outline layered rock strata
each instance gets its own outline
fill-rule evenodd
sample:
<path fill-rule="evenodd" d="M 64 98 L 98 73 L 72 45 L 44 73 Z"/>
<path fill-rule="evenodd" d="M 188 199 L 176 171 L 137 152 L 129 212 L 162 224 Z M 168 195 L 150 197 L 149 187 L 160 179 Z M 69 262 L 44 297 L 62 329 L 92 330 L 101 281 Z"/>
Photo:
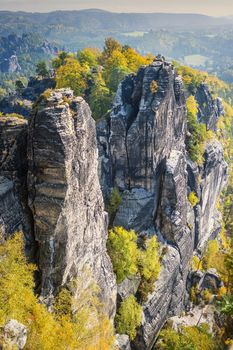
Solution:
<path fill-rule="evenodd" d="M 42 295 L 46 296 L 55 294 L 60 287 L 87 270 L 89 270 L 101 289 L 101 297 L 110 315 L 114 314 L 115 306 L 115 281 L 110 260 L 106 252 L 107 226 L 107 215 L 104 210 L 103 200 L 98 178 L 97 167 L 98 163 L 97 152 L 95 124 L 88 106 L 82 98 L 74 98 L 71 90 L 59 90 L 50 93 L 46 98 L 42 98 L 35 110 L 30 123 L 28 149 L 29 170 L 28 177 L 29 203 L 33 214 L 35 237 L 39 247 L 39 266 L 42 273 Z"/>
<path fill-rule="evenodd" d="M 144 315 L 142 325 L 135 340 L 130 346 L 134 349 L 151 349 L 156 338 L 158 332 L 168 317 L 179 314 L 182 310 L 187 299 L 186 285 L 189 268 L 189 263 L 195 249 L 202 251 L 207 240 L 219 231 L 220 226 L 216 205 L 218 198 L 226 180 L 226 167 L 221 146 L 217 141 L 208 143 L 205 154 L 205 164 L 200 168 L 189 160 L 185 144 L 187 127 L 186 104 L 182 82 L 172 65 L 160 58 L 150 65 L 139 69 L 137 75 L 129 75 L 119 86 L 109 120 L 98 121 L 97 128 L 99 155 L 99 168 L 101 172 L 101 185 L 103 193 L 107 197 L 114 186 L 120 190 L 122 197 L 122 203 L 119 208 L 114 221 L 114 225 L 135 229 L 138 234 L 157 235 L 161 243 L 166 246 L 167 251 L 162 262 L 162 270 L 154 291 L 143 306 Z M 206 86 L 200 86 L 196 99 L 199 104 L 199 122 L 205 122 L 208 128 L 215 129 L 218 116 L 222 114 L 221 106 L 212 97 Z M 199 198 L 199 204 L 194 209 L 188 201 L 188 196 L 191 191 L 195 192 Z M 200 117 L 204 107 L 208 108 L 208 115 L 205 121 Z M 119 288 L 119 297 L 123 298 L 127 294 L 127 290 L 122 291 L 122 284 Z"/>

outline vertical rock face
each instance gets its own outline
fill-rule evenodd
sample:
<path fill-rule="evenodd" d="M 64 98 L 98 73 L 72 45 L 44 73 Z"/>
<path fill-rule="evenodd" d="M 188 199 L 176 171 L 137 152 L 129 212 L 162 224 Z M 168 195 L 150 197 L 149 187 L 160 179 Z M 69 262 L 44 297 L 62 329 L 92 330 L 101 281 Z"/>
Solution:
<path fill-rule="evenodd" d="M 179 149 L 183 148 L 186 118 L 184 118 L 185 108 L 184 96 L 180 90 L 180 80 L 170 64 L 160 61 L 154 61 L 150 66 L 140 69 L 137 76 L 128 77 L 123 81 L 118 90 L 113 109 L 110 118 L 110 130 L 111 132 L 109 141 L 110 147 L 112 166 L 113 182 L 121 189 L 129 189 L 133 187 L 140 187 L 153 192 L 155 188 L 155 179 L 156 173 L 163 165 L 163 161 L 169 154 L 172 149 Z"/>
<path fill-rule="evenodd" d="M 216 130 L 216 125 L 218 118 L 222 115 L 224 115 L 224 109 L 223 107 L 221 98 L 214 99 L 212 96 L 209 88 L 208 85 L 203 83 L 198 88 L 195 97 L 198 103 L 199 108 L 198 115 L 198 121 L 206 124 L 208 129 L 215 130 Z"/>
<path fill-rule="evenodd" d="M 182 86 L 182 80 L 176 73 L 172 65 L 159 58 L 147 67 L 141 68 L 136 76 L 132 75 L 127 77 L 119 86 L 109 121 L 101 120 L 97 126 L 98 144 L 100 156 L 101 184 L 103 192 L 107 196 L 111 187 L 118 186 L 122 195 L 122 202 L 116 215 L 114 225 L 123 226 L 127 229 L 134 228 L 136 232 L 151 235 L 156 234 L 167 250 L 162 262 L 162 270 L 159 278 L 155 285 L 155 289 L 143 306 L 144 314 L 142 325 L 135 340 L 132 344 L 133 349 L 151 349 L 158 333 L 167 318 L 180 313 L 183 307 L 186 296 L 186 285 L 189 268 L 189 263 L 195 248 L 202 250 L 205 243 L 219 228 L 219 222 L 216 218 L 216 204 L 226 178 L 226 167 L 221 146 L 217 141 L 208 143 L 206 150 L 204 166 L 200 169 L 188 159 L 185 143 L 186 135 L 186 103 Z M 220 100 L 214 100 L 206 86 L 201 86 L 196 97 L 199 107 L 199 122 L 205 122 L 208 128 L 215 129 L 218 116 L 223 113 L 220 107 Z M 200 204 L 193 209 L 188 200 L 189 191 L 195 191 L 200 200 Z M 204 121 L 201 116 L 204 109 L 208 110 L 208 118 Z"/>
<path fill-rule="evenodd" d="M 204 165 L 200 171 L 198 171 L 197 166 L 189 160 L 188 165 L 188 182 L 190 190 L 195 192 L 200 200 L 200 201 L 195 210 L 195 249 L 202 251 L 207 241 L 211 236 L 215 237 L 221 229 L 221 216 L 216 207 L 219 198 L 222 190 L 226 184 L 227 176 L 227 164 L 224 159 L 223 149 L 220 143 L 216 141 L 213 141 L 209 143 L 208 142 L 205 153 L 205 161 Z"/>
<path fill-rule="evenodd" d="M 27 177 L 27 158 L 26 154 L 27 150 L 27 121 L 23 119 L 2 116 L 0 119 L 0 229 L 4 237 L 6 237 L 18 230 L 23 230 L 25 233 L 28 240 L 30 240 L 30 214 L 27 205 L 27 191 L 26 187 Z"/>
<path fill-rule="evenodd" d="M 35 235 L 39 248 L 39 265 L 42 275 L 42 295 L 47 296 L 54 293 L 63 285 L 86 269 L 90 270 L 101 289 L 101 297 L 110 315 L 114 314 L 115 304 L 115 281 L 110 260 L 106 252 L 107 226 L 107 215 L 104 211 L 103 200 L 98 178 L 97 167 L 97 150 L 95 130 L 95 124 L 88 106 L 81 97 L 74 99 L 71 90 L 59 90 L 51 93 L 47 98 L 42 100 L 35 111 L 30 124 L 28 152 L 29 164 L 28 184 L 30 197 L 29 202 L 33 214 Z"/>

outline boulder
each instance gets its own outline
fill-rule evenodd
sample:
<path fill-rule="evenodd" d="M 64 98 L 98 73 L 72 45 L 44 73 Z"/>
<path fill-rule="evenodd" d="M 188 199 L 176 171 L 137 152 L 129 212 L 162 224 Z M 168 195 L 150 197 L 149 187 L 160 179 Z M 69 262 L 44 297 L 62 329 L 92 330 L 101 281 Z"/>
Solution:
<path fill-rule="evenodd" d="M 25 346 L 27 341 L 27 328 L 16 320 L 12 319 L 13 320 L 8 321 L 4 328 L 4 341 L 7 346 L 12 349 L 20 350 L 24 349 Z"/>

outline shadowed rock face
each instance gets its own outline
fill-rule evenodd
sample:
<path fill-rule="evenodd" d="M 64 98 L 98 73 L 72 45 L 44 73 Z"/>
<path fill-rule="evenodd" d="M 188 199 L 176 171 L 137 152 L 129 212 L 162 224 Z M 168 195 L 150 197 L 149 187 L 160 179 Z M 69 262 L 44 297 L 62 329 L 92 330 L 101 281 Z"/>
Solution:
<path fill-rule="evenodd" d="M 29 131 L 28 157 L 29 161 L 28 186 L 29 190 L 29 203 L 33 214 L 35 235 L 39 248 L 39 265 L 42 275 L 42 295 L 46 297 L 57 292 L 59 288 L 87 268 L 91 271 L 101 289 L 101 297 L 110 315 L 114 315 L 115 307 L 115 281 L 110 260 L 106 252 L 107 226 L 107 215 L 104 211 L 103 200 L 99 184 L 97 169 L 97 151 L 95 129 L 95 124 L 88 106 L 82 98 L 73 99 L 73 93 L 69 90 L 58 90 L 51 93 L 47 100 L 43 99 L 37 107 L 31 121 Z M 66 101 L 70 99 L 70 106 Z"/>
<path fill-rule="evenodd" d="M 122 194 L 122 203 L 119 208 L 114 221 L 114 225 L 123 226 L 128 229 L 135 229 L 139 234 L 156 235 L 167 250 L 162 262 L 162 270 L 158 280 L 155 284 L 155 290 L 143 305 L 144 315 L 142 325 L 135 340 L 131 344 L 133 349 L 151 349 L 156 338 L 158 332 L 168 318 L 181 312 L 187 299 L 186 290 L 186 285 L 189 268 L 189 263 L 195 248 L 202 250 L 206 242 L 220 226 L 217 217 L 216 204 L 226 178 L 226 164 L 224 160 L 222 148 L 218 142 L 212 142 L 207 145 L 204 165 L 201 169 L 189 161 L 185 145 L 186 133 L 186 103 L 182 86 L 182 81 L 170 64 L 159 58 L 149 66 L 140 69 L 137 75 L 128 76 L 119 86 L 109 120 L 98 121 L 97 128 L 99 155 L 99 165 L 102 191 L 107 197 L 111 187 L 117 186 Z M 208 119 L 199 121 L 206 122 L 207 127 L 214 129 L 220 112 L 217 108 L 217 103 L 206 88 L 204 92 L 199 91 L 198 100 L 200 113 L 202 108 L 208 106 Z M 188 201 L 189 191 L 195 191 L 201 201 L 194 209 Z M 119 287 L 119 298 L 123 295 Z"/>
<path fill-rule="evenodd" d="M 30 212 L 27 206 L 27 190 L 26 186 L 27 178 L 27 123 L 24 119 L 5 117 L 0 117 L 0 229 L 4 237 L 5 237 L 19 230 L 24 230 L 28 242 L 33 240 L 31 233 L 31 222 Z"/>
<path fill-rule="evenodd" d="M 195 96 L 196 100 L 198 103 L 198 118 L 199 122 L 205 123 L 207 126 L 207 128 L 215 131 L 218 118 L 222 115 L 224 115 L 224 107 L 223 107 L 221 98 L 214 99 L 207 84 L 201 84 L 198 88 Z"/>

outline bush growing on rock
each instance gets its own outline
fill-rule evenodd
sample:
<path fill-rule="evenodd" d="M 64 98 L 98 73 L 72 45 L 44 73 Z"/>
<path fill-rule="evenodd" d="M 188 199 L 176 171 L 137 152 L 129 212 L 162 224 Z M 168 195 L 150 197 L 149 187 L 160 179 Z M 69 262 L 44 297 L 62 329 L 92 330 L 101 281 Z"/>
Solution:
<path fill-rule="evenodd" d="M 141 306 L 137 303 L 136 298 L 132 295 L 131 295 L 121 303 L 120 307 L 116 316 L 116 329 L 118 333 L 123 334 L 127 334 L 130 338 L 132 341 L 135 337 L 137 328 L 140 326 L 142 319 L 142 310 Z"/>
<path fill-rule="evenodd" d="M 114 187 L 111 192 L 111 193 L 107 206 L 107 210 L 110 216 L 110 222 L 112 222 L 113 221 L 117 211 L 122 201 L 122 199 L 119 191 L 118 188 Z"/>
<path fill-rule="evenodd" d="M 117 277 L 117 283 L 121 283 L 126 277 L 130 277 L 131 275 L 135 275 L 138 271 L 138 262 L 139 252 L 137 246 L 137 236 L 133 230 L 128 231 L 121 227 L 116 227 L 109 231 L 109 236 L 107 244 L 109 254 L 113 265 L 114 271 Z"/>
<path fill-rule="evenodd" d="M 155 237 L 146 240 L 145 245 L 141 250 L 137 244 L 137 234 L 132 230 L 128 231 L 121 227 L 115 227 L 109 231 L 109 236 L 107 244 L 109 254 L 113 265 L 114 271 L 117 277 L 117 284 L 121 283 L 126 278 L 139 273 L 142 279 L 142 282 L 145 288 L 148 289 L 147 282 L 150 287 L 149 289 L 153 288 L 154 283 L 159 276 L 160 266 L 159 245 Z"/>
<path fill-rule="evenodd" d="M 188 199 L 190 203 L 192 206 L 193 207 L 194 207 L 199 203 L 199 199 L 194 191 L 193 191 L 188 195 Z"/>
<path fill-rule="evenodd" d="M 156 349 L 161 350 L 215 350 L 219 349 L 211 335 L 208 329 L 208 325 L 202 324 L 200 326 L 192 327 L 184 327 L 178 332 L 173 329 L 169 328 L 162 330 L 159 336 L 159 340 L 156 344 Z"/>

